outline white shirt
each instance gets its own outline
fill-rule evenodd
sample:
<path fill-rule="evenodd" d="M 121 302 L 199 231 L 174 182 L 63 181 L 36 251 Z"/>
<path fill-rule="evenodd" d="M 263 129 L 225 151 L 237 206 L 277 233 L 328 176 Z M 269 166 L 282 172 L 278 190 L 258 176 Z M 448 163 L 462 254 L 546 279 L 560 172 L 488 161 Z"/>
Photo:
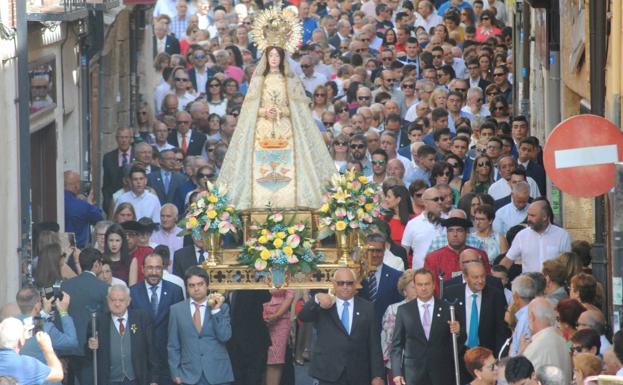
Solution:
<path fill-rule="evenodd" d="M 567 231 L 557 226 L 550 224 L 543 233 L 539 234 L 531 228 L 527 228 L 522 230 L 517 234 L 506 255 L 506 257 L 514 261 L 522 257 L 522 270 L 524 273 L 529 272 L 540 272 L 544 261 L 556 258 L 563 252 L 567 252 L 571 250 L 571 237 Z"/>
<path fill-rule="evenodd" d="M 158 152 L 161 152 L 165 150 L 173 149 L 176 147 L 167 142 L 164 142 L 166 143 L 162 146 L 161 146 L 158 144 L 157 143 L 152 146 L 155 147 Z"/>
<path fill-rule="evenodd" d="M 115 209 L 122 203 L 131 203 L 135 211 L 136 217 L 138 219 L 145 217 L 149 217 L 156 223 L 160 223 L 160 213 L 161 205 L 157 196 L 146 190 L 139 196 L 135 194 L 132 190 L 122 193 L 116 201 Z"/>
<path fill-rule="evenodd" d="M 421 301 L 418 297 L 417 301 L 421 324 L 424 325 L 424 316 L 425 310 L 426 310 L 424 305 L 429 305 L 428 308 L 430 316 L 431 328 L 432 330 L 432 325 L 434 310 L 434 297 L 430 297 L 432 298 L 429 301 L 425 302 Z"/>
<path fill-rule="evenodd" d="M 161 16 L 161 14 L 165 14 L 172 18 L 177 15 L 176 6 L 177 0 L 158 0 L 154 8 L 153 17 Z M 190 15 L 196 13 L 196 7 L 191 3 L 187 3 L 188 5 L 187 14 Z"/>
<path fill-rule="evenodd" d="M 471 317 L 472 306 L 473 300 L 472 295 L 475 294 L 477 295 L 476 300 L 478 312 L 479 314 L 481 309 L 482 292 L 476 293 L 471 290 L 468 285 L 465 285 L 465 312 L 466 322 L 465 331 L 467 336 L 466 343 L 469 338 L 470 325 Z M 480 317 L 478 313 L 478 320 Z"/>
<path fill-rule="evenodd" d="M 200 248 L 195 245 L 195 253 L 197 261 L 198 264 L 199 262 L 201 253 L 203 252 L 204 261 L 205 260 L 207 260 L 208 256 L 208 252 L 205 250 L 200 249 Z"/>
<path fill-rule="evenodd" d="M 112 314 L 111 315 L 112 320 L 115 327 L 118 333 L 120 334 L 119 330 L 120 324 L 118 319 L 123 318 L 123 324 L 127 333 L 128 329 L 128 311 L 126 310 L 122 317 L 118 317 Z"/>
<path fill-rule="evenodd" d="M 428 220 L 427 216 L 427 212 L 423 212 L 423 213 L 412 219 L 406 225 L 401 244 L 407 248 L 411 248 L 413 252 L 412 267 L 414 269 L 423 268 L 426 255 L 432 241 L 437 235 L 442 234 L 443 228 L 439 225 L 435 225 Z"/>
<path fill-rule="evenodd" d="M 352 325 L 353 317 L 354 309 L 353 311 L 354 305 L 354 301 L 352 298 L 347 301 L 345 301 L 341 299 L 336 297 L 336 309 L 338 313 L 338 316 L 341 320 L 344 307 L 344 303 L 347 302 L 349 303 L 348 309 L 349 315 L 349 325 L 348 330 L 352 332 Z"/>
<path fill-rule="evenodd" d="M 495 218 L 493 222 L 493 228 L 494 232 L 499 233 L 505 235 L 510 228 L 523 222 L 527 216 L 528 209 L 529 205 L 527 203 L 523 209 L 519 210 L 512 201 L 511 197 L 511 202 L 497 210 L 495 214 Z"/>
<path fill-rule="evenodd" d="M 175 284 L 181 288 L 184 296 L 184 298 L 186 298 L 186 294 L 184 285 L 184 281 L 179 277 L 171 273 L 165 269 L 163 272 L 163 280 L 165 280 Z"/>
<path fill-rule="evenodd" d="M 207 297 L 203 302 L 199 303 L 200 307 L 199 309 L 200 313 L 201 326 L 202 324 L 203 326 L 205 316 L 205 312 L 207 307 L 207 301 L 208 303 Z M 193 318 L 196 311 L 196 307 L 195 304 L 198 303 L 193 300 L 189 300 L 191 315 Z"/>
<path fill-rule="evenodd" d="M 429 34 L 430 29 L 438 25 L 439 24 L 443 24 L 443 18 L 437 14 L 433 11 L 428 17 L 428 19 L 426 19 L 420 14 L 416 12 L 416 20 L 414 25 L 414 29 L 420 26 L 424 27 L 425 31 Z"/>
<path fill-rule="evenodd" d="M 186 106 L 190 103 L 196 100 L 196 96 L 195 96 L 188 92 L 187 92 L 181 97 L 178 96 L 178 111 L 185 111 Z"/>
<path fill-rule="evenodd" d="M 323 85 L 327 82 L 327 78 L 322 74 L 318 72 L 314 72 L 310 77 L 304 75 L 300 78 L 303 84 L 306 91 L 312 94 L 317 86 Z"/>
<path fill-rule="evenodd" d="M 504 178 L 500 178 L 490 186 L 488 190 L 488 194 L 492 196 L 494 200 L 498 200 L 503 198 L 511 194 L 512 190 L 510 184 Z M 530 197 L 535 199 L 541 196 L 540 191 L 536 182 L 533 178 L 527 176 L 526 180 L 530 186 Z"/>
<path fill-rule="evenodd" d="M 204 69 L 204 73 L 200 73 L 195 67 L 195 75 L 197 87 L 196 90 L 199 94 L 200 93 L 206 94 L 207 92 L 206 86 L 208 78 L 208 72 Z"/>
<path fill-rule="evenodd" d="M 404 264 L 403 260 L 399 257 L 395 255 L 388 249 L 386 249 L 384 255 L 383 263 L 396 270 L 403 272 L 404 270 Z"/>
<path fill-rule="evenodd" d="M 186 139 L 187 148 L 190 144 L 192 133 L 192 129 L 190 129 L 184 134 L 183 134 L 178 131 L 177 132 L 177 142 L 179 146 L 180 150 L 182 148 L 183 138 L 184 136 Z"/>
<path fill-rule="evenodd" d="M 156 113 L 159 114 L 161 111 L 162 103 L 166 95 L 170 93 L 171 87 L 169 83 L 165 82 L 163 82 L 158 85 L 155 89 L 154 94 L 154 100 Z"/>
<path fill-rule="evenodd" d="M 165 52 L 166 46 L 166 35 L 161 39 L 156 38 L 156 43 L 157 51 L 158 53 L 162 53 Z"/>

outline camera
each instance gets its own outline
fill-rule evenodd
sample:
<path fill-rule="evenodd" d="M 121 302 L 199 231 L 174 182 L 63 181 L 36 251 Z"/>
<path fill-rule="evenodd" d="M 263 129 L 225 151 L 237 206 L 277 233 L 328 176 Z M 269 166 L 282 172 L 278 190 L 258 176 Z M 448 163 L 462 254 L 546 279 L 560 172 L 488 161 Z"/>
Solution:
<path fill-rule="evenodd" d="M 34 316 L 24 320 L 24 339 L 28 339 L 34 336 L 38 331 L 44 331 L 44 319 L 40 316 Z"/>
<path fill-rule="evenodd" d="M 87 180 L 81 180 L 80 183 L 80 191 L 84 196 L 88 196 L 90 194 L 92 186 L 92 182 Z"/>
<path fill-rule="evenodd" d="M 56 281 L 52 286 L 44 288 L 41 289 L 41 297 L 44 297 L 49 300 L 53 298 L 55 300 L 62 300 L 63 298 L 63 293 L 61 289 L 61 281 Z"/>

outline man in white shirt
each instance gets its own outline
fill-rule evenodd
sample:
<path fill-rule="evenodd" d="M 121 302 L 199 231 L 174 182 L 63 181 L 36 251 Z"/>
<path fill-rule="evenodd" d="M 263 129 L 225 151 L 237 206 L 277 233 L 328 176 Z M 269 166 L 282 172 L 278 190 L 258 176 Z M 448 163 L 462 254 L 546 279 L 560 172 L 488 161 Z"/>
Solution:
<path fill-rule="evenodd" d="M 418 3 L 415 25 L 414 26 L 415 29 L 420 26 L 424 27 L 425 31 L 428 33 L 431 29 L 439 24 L 443 24 L 443 18 L 434 12 L 433 4 L 427 0 L 423 0 Z"/>
<path fill-rule="evenodd" d="M 538 199 L 529 206 L 527 220 L 529 227 L 519 232 L 516 236 L 510 248 L 500 263 L 509 269 L 515 261 L 521 258 L 523 272 L 540 272 L 544 261 L 558 257 L 561 253 L 571 251 L 571 237 L 567 231 L 551 223 L 552 222 L 553 214 L 551 207 L 547 201 L 542 199 Z"/>
<path fill-rule="evenodd" d="M 132 204 L 137 218 L 148 217 L 152 219 L 156 223 L 160 223 L 160 212 L 161 206 L 158 197 L 154 194 L 146 190 L 147 180 L 147 175 L 145 169 L 139 166 L 133 166 L 129 174 L 131 190 L 124 193 L 118 198 L 115 206 L 115 210 L 121 203 L 127 202 Z"/>
<path fill-rule="evenodd" d="M 380 147 L 387 153 L 388 157 L 388 161 L 394 159 L 400 160 L 403 165 L 405 170 L 409 167 L 410 163 L 409 159 L 397 153 L 397 136 L 393 131 L 387 130 L 381 134 Z"/>
<path fill-rule="evenodd" d="M 160 213 L 160 228 L 151 235 L 150 242 L 159 245 L 164 245 L 168 247 L 171 255 L 183 247 L 183 237 L 178 235 L 178 233 L 183 230 L 176 225 L 178 218 L 178 208 L 173 204 L 167 203 L 162 206 Z"/>
<path fill-rule="evenodd" d="M 153 127 L 153 132 L 155 140 L 155 144 L 153 146 L 160 152 L 165 150 L 174 149 L 174 146 L 167 142 L 167 138 L 169 134 L 169 130 L 165 123 L 155 119 Z"/>
<path fill-rule="evenodd" d="M 425 204 L 425 210 L 419 215 L 408 222 L 404 232 L 401 244 L 408 251 L 411 249 L 413 253 L 412 266 L 413 269 L 423 268 L 426 255 L 431 243 L 435 237 L 443 232 L 443 229 L 439 222 L 441 214 L 441 203 L 443 198 L 437 188 L 433 187 L 425 190 L 422 198 Z"/>
<path fill-rule="evenodd" d="M 311 56 L 307 55 L 302 57 L 300 61 L 300 66 L 303 73 L 302 81 L 305 89 L 309 94 L 313 94 L 316 87 L 320 85 L 324 85 L 327 81 L 326 77 L 320 73 L 314 70 L 314 64 Z"/>
<path fill-rule="evenodd" d="M 528 212 L 528 203 L 530 199 L 530 185 L 526 182 L 517 182 L 514 186 L 511 195 L 511 202 L 497 210 L 495 214 L 495 218 L 493 222 L 493 231 L 505 235 L 510 228 L 523 222 L 527 216 Z"/>
<path fill-rule="evenodd" d="M 512 185 L 512 179 L 514 175 L 524 175 L 524 179 L 530 185 L 530 197 L 534 199 L 541 196 L 537 183 L 531 178 L 525 176 L 525 170 L 522 172 L 517 170 L 517 164 L 515 159 L 510 155 L 503 156 L 498 160 L 497 167 L 500 177 L 500 179 L 493 183 L 488 190 L 488 194 L 492 196 L 494 200 L 500 200 L 510 195 L 512 191 L 511 187 Z"/>

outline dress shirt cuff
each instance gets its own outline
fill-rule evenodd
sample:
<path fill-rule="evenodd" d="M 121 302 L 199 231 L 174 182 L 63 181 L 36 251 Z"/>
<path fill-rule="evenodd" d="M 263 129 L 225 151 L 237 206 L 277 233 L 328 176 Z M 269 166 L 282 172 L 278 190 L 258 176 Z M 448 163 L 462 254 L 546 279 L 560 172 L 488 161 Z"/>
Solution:
<path fill-rule="evenodd" d="M 219 313 L 221 309 L 219 308 L 215 309 L 212 309 L 211 312 L 212 315 Z"/>

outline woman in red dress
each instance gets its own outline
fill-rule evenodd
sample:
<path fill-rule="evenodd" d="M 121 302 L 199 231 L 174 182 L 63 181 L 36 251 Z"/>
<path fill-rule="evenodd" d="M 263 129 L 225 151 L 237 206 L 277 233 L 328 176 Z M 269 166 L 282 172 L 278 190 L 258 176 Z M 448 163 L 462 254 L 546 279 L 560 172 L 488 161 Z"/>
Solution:
<path fill-rule="evenodd" d="M 264 304 L 264 319 L 268 326 L 271 339 L 271 345 L 268 350 L 267 358 L 266 385 L 279 385 L 285 361 L 285 353 L 291 325 L 290 322 L 290 309 L 294 295 L 294 291 L 282 289 L 271 289 L 272 297 L 270 301 Z"/>
<path fill-rule="evenodd" d="M 386 210 L 386 214 L 384 216 L 384 221 L 388 223 L 390 230 L 390 236 L 392 241 L 397 244 L 400 245 L 407 222 L 413 217 L 412 207 L 408 190 L 405 186 L 397 185 L 388 189 L 384 200 L 383 205 Z"/>

